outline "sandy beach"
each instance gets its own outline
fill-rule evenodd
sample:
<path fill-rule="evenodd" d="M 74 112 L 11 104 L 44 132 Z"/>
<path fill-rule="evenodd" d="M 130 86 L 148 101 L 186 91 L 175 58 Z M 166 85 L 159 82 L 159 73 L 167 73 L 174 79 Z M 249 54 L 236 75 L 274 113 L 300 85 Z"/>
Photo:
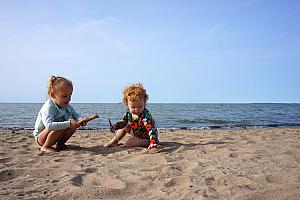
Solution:
<path fill-rule="evenodd" d="M 200 199 L 239 199 L 255 200 L 262 199 L 300 200 L 300 129 L 266 128 L 265 129 L 231 130 L 160 130 L 161 148 L 152 152 L 144 148 L 126 149 L 123 145 L 113 148 L 104 148 L 103 144 L 109 141 L 113 135 L 107 131 L 101 130 L 79 130 L 68 142 L 69 148 L 65 151 L 49 154 L 40 152 L 30 130 L 22 130 L 13 132 L 9 130 L 0 130 L 0 199 Z M 121 143 L 125 142 L 124 138 Z"/>

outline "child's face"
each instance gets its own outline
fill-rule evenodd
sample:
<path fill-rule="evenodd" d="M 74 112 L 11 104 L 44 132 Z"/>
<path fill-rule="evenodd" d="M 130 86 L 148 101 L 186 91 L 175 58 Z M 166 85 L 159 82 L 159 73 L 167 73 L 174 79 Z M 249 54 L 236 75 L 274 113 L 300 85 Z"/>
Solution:
<path fill-rule="evenodd" d="M 66 107 L 69 103 L 71 99 L 72 93 L 73 91 L 71 87 L 66 87 L 61 89 L 59 89 L 61 90 L 51 95 L 56 104 L 61 107 Z"/>
<path fill-rule="evenodd" d="M 144 100 L 139 100 L 137 101 L 128 101 L 127 106 L 129 110 L 129 112 L 135 115 L 137 115 L 143 112 L 145 107 L 145 103 Z"/>

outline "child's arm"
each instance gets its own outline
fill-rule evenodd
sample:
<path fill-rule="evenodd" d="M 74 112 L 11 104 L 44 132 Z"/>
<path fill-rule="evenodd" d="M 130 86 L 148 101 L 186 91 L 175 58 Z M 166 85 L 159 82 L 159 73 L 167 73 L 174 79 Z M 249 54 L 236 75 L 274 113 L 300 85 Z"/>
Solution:
<path fill-rule="evenodd" d="M 51 107 L 47 108 L 49 109 L 43 111 L 41 114 L 41 118 L 44 125 L 46 129 L 50 130 L 48 131 L 52 131 L 59 130 L 69 128 L 71 125 L 71 120 L 62 121 L 60 122 L 56 122 L 54 121 L 54 117 L 56 113 L 57 112 L 55 108 Z"/>
<path fill-rule="evenodd" d="M 158 137 L 158 132 L 155 126 L 155 124 L 154 120 L 150 114 L 148 114 L 143 120 L 143 122 L 149 135 L 150 144 L 148 148 L 148 149 L 155 148 L 159 147 L 158 142 L 159 144 Z"/>
<path fill-rule="evenodd" d="M 125 113 L 124 117 L 123 115 L 123 120 L 118 122 L 114 124 L 112 124 L 109 118 L 110 128 L 110 130 L 113 134 L 115 131 L 116 130 L 121 129 L 125 127 L 126 127 L 127 123 L 128 125 L 128 120 L 127 113 Z"/>
<path fill-rule="evenodd" d="M 110 131 L 114 133 L 115 131 L 116 130 L 124 128 L 128 123 L 129 122 L 123 121 L 119 121 L 121 122 L 117 122 L 116 124 L 111 124 L 111 121 L 110 124 Z"/>
<path fill-rule="evenodd" d="M 158 138 L 157 129 L 154 127 L 153 126 L 149 132 L 150 140 L 150 144 L 148 148 L 148 149 L 155 148 L 159 147 L 158 142 L 159 144 Z"/>

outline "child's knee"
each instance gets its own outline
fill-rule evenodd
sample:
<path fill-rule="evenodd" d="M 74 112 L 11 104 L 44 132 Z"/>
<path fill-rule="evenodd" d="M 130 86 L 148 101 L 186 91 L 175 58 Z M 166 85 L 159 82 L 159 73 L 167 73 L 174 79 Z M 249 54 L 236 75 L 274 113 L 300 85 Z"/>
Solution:
<path fill-rule="evenodd" d="M 120 134 L 125 135 L 127 132 L 127 130 L 125 126 L 124 128 L 117 130 L 117 134 Z"/>

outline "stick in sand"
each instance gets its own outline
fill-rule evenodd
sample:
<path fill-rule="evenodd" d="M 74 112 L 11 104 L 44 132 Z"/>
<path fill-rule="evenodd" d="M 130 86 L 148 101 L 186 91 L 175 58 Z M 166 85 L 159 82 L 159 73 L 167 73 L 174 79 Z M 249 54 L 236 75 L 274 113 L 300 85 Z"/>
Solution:
<path fill-rule="evenodd" d="M 99 116 L 96 112 L 95 114 L 81 119 L 78 121 L 79 124 L 88 122 L 89 121 L 93 120 L 100 117 Z"/>

